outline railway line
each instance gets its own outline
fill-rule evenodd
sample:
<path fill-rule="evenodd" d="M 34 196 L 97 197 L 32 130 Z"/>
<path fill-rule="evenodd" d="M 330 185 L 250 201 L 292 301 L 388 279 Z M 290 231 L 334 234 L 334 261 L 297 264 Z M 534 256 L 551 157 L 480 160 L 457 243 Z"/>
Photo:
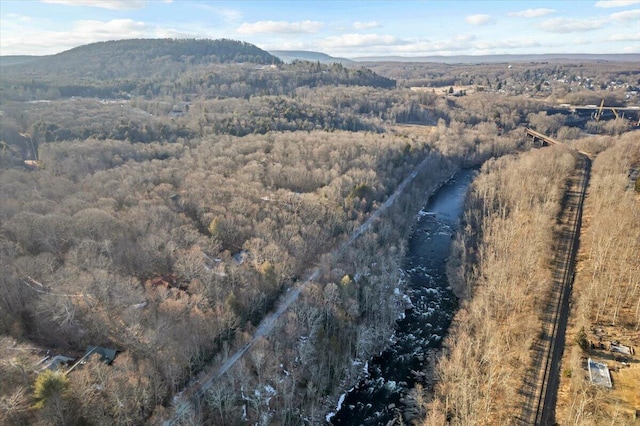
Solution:
<path fill-rule="evenodd" d="M 527 425 L 546 426 L 555 424 L 555 410 L 560 372 L 560 361 L 563 353 L 570 301 L 574 277 L 575 261 L 578 248 L 583 206 L 589 180 L 591 164 L 590 158 L 582 152 L 575 152 L 577 168 L 569 179 L 563 201 L 563 205 L 558 222 L 557 247 L 552 264 L 554 270 L 551 292 L 547 295 L 544 310 L 541 317 L 543 326 L 532 348 L 532 360 L 519 393 L 523 400 L 521 411 L 515 422 L 518 425 Z M 545 135 L 529 133 L 529 128 L 527 132 L 530 136 L 542 139 Z"/>
<path fill-rule="evenodd" d="M 574 272 L 575 262 L 582 219 L 582 210 L 590 173 L 591 161 L 585 153 L 575 151 L 577 166 L 573 175 L 569 178 L 563 202 L 563 207 L 558 219 L 557 249 L 553 261 L 554 272 L 552 290 L 546 297 L 545 308 L 542 314 L 542 329 L 532 348 L 533 352 L 532 361 L 520 390 L 522 401 L 522 410 L 515 420 L 516 425 L 553 425 L 555 421 L 555 406 L 559 381 L 559 370 L 564 344 Z M 321 266 L 311 270 L 307 279 L 287 293 L 280 302 L 278 309 L 263 320 L 250 341 L 230 356 L 222 365 L 214 366 L 207 372 L 184 388 L 175 401 L 173 414 L 164 424 L 165 426 L 178 424 L 183 416 L 200 403 L 201 399 L 213 383 L 233 367 L 254 345 L 260 339 L 269 335 L 280 317 L 297 299 L 308 283 L 317 278 L 322 272 Z M 428 157 L 399 186 L 394 194 L 360 227 L 342 245 L 348 245 L 368 230 L 381 213 L 392 205 L 405 188 L 432 159 Z M 528 135 L 548 145 L 563 144 L 558 141 L 531 129 L 525 129 Z"/>

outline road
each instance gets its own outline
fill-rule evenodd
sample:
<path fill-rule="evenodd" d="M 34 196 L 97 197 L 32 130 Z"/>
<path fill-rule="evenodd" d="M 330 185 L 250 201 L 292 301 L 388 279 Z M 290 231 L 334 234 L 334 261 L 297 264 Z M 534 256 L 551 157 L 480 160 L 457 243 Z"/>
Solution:
<path fill-rule="evenodd" d="M 250 341 L 233 354 L 221 365 L 214 367 L 207 373 L 199 377 L 198 381 L 192 380 L 175 398 L 175 409 L 171 418 L 164 423 L 165 426 L 173 425 L 177 423 L 181 417 L 188 413 L 193 405 L 198 405 L 200 399 L 211 386 L 222 376 L 226 373 L 262 338 L 270 334 L 279 318 L 298 298 L 300 294 L 308 284 L 317 279 L 323 271 L 323 266 L 318 266 L 310 271 L 307 277 L 299 284 L 285 293 L 277 305 L 277 309 L 265 317 L 255 331 Z M 410 175 L 401 182 L 392 195 L 353 232 L 350 237 L 335 249 L 334 254 L 339 252 L 369 230 L 375 221 L 394 204 L 405 189 L 417 176 L 423 169 L 437 161 L 433 156 L 428 156 L 414 169 Z"/>
<path fill-rule="evenodd" d="M 532 362 L 520 390 L 523 401 L 521 413 L 516 419 L 516 425 L 527 425 L 546 426 L 555 424 L 555 410 L 560 374 L 560 362 L 564 347 L 570 300 L 574 276 L 575 261 L 578 248 L 583 206 L 590 174 L 591 160 L 584 153 L 576 152 L 577 168 L 569 179 L 563 202 L 563 207 L 558 222 L 560 230 L 557 235 L 558 248 L 554 255 L 553 266 L 554 267 L 552 289 L 549 295 L 542 317 L 543 328 L 533 347 Z"/>

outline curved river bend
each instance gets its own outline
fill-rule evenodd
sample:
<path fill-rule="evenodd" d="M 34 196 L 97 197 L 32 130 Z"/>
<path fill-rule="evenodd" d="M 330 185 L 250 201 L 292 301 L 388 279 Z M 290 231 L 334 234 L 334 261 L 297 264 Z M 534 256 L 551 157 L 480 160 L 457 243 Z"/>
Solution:
<path fill-rule="evenodd" d="M 405 418 L 411 417 L 411 408 L 404 405 L 406 393 L 418 383 L 424 383 L 421 373 L 429 362 L 429 350 L 438 347 L 447 331 L 457 307 L 457 300 L 449 286 L 446 274 L 446 261 L 464 206 L 464 201 L 468 188 L 476 174 L 476 170 L 462 170 L 436 192 L 421 211 L 413 230 L 403 268 L 408 281 L 406 291 L 410 301 L 402 319 L 397 321 L 395 342 L 389 349 L 368 363 L 368 377 L 342 397 L 336 415 L 326 417 L 332 425 L 384 425 L 401 416 Z"/>

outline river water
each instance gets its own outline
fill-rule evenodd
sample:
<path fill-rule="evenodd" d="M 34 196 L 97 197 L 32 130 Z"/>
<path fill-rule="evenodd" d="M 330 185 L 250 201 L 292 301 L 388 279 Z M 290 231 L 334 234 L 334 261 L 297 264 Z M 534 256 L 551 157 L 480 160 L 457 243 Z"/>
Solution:
<path fill-rule="evenodd" d="M 459 172 L 433 195 L 421 211 L 413 229 L 403 267 L 407 280 L 406 290 L 408 307 L 396 326 L 396 338 L 391 348 L 368 363 L 368 377 L 361 382 L 341 398 L 337 413 L 328 419 L 332 425 L 385 425 L 396 417 L 411 417 L 411 408 L 404 404 L 406 393 L 418 383 L 424 383 L 424 379 L 420 374 L 429 362 L 428 351 L 439 346 L 450 324 L 457 307 L 457 299 L 450 289 L 446 274 L 446 262 L 451 244 L 461 216 L 465 197 L 469 186 L 476 174 L 476 170 L 464 170 Z"/>

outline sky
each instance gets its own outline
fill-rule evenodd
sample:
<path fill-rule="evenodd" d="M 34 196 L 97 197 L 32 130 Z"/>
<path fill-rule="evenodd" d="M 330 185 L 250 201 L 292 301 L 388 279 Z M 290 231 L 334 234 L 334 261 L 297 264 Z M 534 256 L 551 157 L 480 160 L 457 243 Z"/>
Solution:
<path fill-rule="evenodd" d="M 80 45 L 101 41 L 135 38 L 223 38 L 246 41 L 266 50 L 305 50 L 320 51 L 336 57 L 459 55 L 567 53 L 640 53 L 640 0 L 490 1 L 379 0 L 359 1 L 338 0 L 328 1 L 303 0 L 291 1 L 123 0 L 0 0 L 0 55 L 41 55 L 58 53 Z"/>

